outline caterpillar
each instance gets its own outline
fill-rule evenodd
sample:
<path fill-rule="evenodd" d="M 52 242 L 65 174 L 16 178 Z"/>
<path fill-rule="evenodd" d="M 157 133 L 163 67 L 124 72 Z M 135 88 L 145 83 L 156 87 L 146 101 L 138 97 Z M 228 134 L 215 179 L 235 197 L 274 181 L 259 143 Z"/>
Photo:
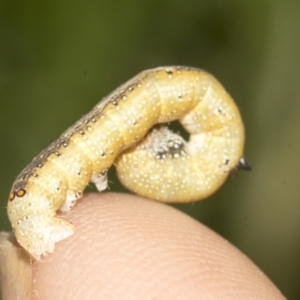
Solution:
<path fill-rule="evenodd" d="M 55 244 L 73 234 L 74 229 L 72 224 L 56 215 L 56 211 L 69 211 L 82 196 L 84 189 L 91 180 L 100 192 L 107 188 L 107 171 L 114 163 L 121 182 L 129 189 L 142 196 L 166 202 L 188 202 L 203 199 L 215 192 L 224 182 L 232 170 L 239 168 L 250 169 L 243 155 L 244 141 L 244 126 L 238 109 L 230 96 L 213 76 L 203 70 L 187 67 L 170 66 L 146 70 L 124 84 L 111 93 L 38 155 L 17 177 L 10 192 L 7 208 L 8 216 L 19 244 L 36 260 L 40 260 L 41 256 L 53 252 Z M 177 134 L 155 124 L 170 122 L 177 119 L 190 135 L 188 143 Z"/>

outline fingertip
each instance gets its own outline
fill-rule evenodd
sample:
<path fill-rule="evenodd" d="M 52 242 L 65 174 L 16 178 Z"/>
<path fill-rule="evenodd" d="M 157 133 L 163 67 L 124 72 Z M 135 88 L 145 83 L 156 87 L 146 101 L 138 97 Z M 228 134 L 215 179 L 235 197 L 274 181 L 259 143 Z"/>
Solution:
<path fill-rule="evenodd" d="M 87 294 L 92 299 L 106 298 L 113 299 L 198 299 L 199 295 L 206 299 L 241 299 L 241 295 L 246 299 L 283 299 L 282 295 L 260 270 L 244 255 L 229 243 L 206 227 L 170 206 L 131 195 L 106 193 L 86 195 L 70 213 L 60 216 L 74 223 L 76 234 L 57 244 L 55 251 L 39 263 L 34 263 L 34 289 L 38 299 L 85 299 Z"/>

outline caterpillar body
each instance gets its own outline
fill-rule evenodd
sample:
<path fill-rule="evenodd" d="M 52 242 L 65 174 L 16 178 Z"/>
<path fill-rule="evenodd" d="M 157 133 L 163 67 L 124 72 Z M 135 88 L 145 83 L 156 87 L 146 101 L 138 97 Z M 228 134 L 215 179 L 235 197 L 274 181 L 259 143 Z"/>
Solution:
<path fill-rule="evenodd" d="M 162 67 L 144 71 L 111 93 L 37 156 L 33 160 L 17 177 L 10 192 L 7 209 L 9 219 L 19 244 L 35 259 L 39 260 L 41 255 L 53 252 L 55 243 L 73 234 L 73 225 L 56 215 L 56 210 L 69 211 L 82 195 L 84 189 L 91 180 L 100 192 L 107 187 L 107 170 L 115 163 L 120 180 L 127 187 L 140 195 L 166 202 L 188 202 L 202 199 L 210 195 L 218 189 L 226 179 L 231 170 L 238 168 L 249 168 L 243 157 L 244 139 L 244 126 L 239 112 L 233 100 L 218 81 L 211 75 L 203 70 L 186 67 Z M 190 135 L 189 143 L 164 127 L 158 128 L 153 125 L 172 121 L 178 119 Z"/>

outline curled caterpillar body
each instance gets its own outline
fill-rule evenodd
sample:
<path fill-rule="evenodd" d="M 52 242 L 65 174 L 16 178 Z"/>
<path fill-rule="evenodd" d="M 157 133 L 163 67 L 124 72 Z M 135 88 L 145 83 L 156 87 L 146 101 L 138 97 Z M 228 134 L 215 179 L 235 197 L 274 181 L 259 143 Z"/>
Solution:
<path fill-rule="evenodd" d="M 73 234 L 73 225 L 55 215 L 57 210 L 68 211 L 82 195 L 84 189 L 91 180 L 100 192 L 107 187 L 106 173 L 110 166 L 115 162 L 120 179 L 124 185 L 138 194 L 154 199 L 167 202 L 185 202 L 203 199 L 211 194 L 221 186 L 231 170 L 246 164 L 243 158 L 244 138 L 244 129 L 240 114 L 234 102 L 217 80 L 213 76 L 202 70 L 184 67 L 162 67 L 142 72 L 110 94 L 37 156 L 20 174 L 15 181 L 10 194 L 7 208 L 9 217 L 18 242 L 34 258 L 39 260 L 41 255 L 53 252 L 55 243 Z M 179 136 L 164 128 L 150 130 L 155 124 L 168 122 L 178 119 L 191 136 L 188 143 Z"/>

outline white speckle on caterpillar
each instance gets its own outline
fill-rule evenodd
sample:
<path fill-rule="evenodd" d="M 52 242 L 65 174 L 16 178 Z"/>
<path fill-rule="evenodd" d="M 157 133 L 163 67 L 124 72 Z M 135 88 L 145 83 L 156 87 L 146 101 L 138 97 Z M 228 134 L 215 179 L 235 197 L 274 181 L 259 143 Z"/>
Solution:
<path fill-rule="evenodd" d="M 244 139 L 244 129 L 240 114 L 234 102 L 221 85 L 213 76 L 199 69 L 184 67 L 162 67 L 142 72 L 110 94 L 37 156 L 33 160 L 20 174 L 14 182 L 9 198 L 7 212 L 14 232 L 19 243 L 34 259 L 39 260 L 41 255 L 53 252 L 55 243 L 73 234 L 73 225 L 56 215 L 56 210 L 69 211 L 82 195 L 84 189 L 91 180 L 100 192 L 107 187 L 107 171 L 115 162 L 119 178 L 126 187 L 140 195 L 166 202 L 185 202 L 203 199 L 216 191 L 226 179 L 231 170 L 238 168 L 250 168 L 243 157 Z M 178 119 L 190 135 L 189 143 L 165 128 L 155 128 L 150 130 L 155 124 L 168 122 Z"/>

